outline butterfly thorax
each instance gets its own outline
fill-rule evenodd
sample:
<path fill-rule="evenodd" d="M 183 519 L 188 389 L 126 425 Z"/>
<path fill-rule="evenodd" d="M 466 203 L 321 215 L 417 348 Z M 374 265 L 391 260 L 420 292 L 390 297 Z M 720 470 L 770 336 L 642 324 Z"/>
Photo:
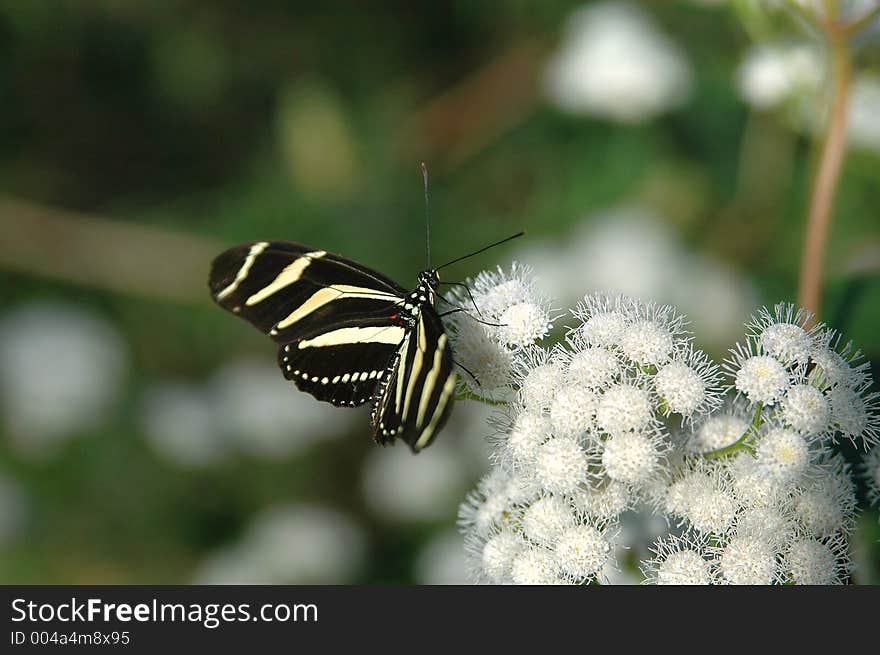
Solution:
<path fill-rule="evenodd" d="M 439 285 L 439 277 L 436 271 L 431 268 L 418 273 L 418 286 L 406 295 L 402 302 L 402 311 L 394 317 L 399 320 L 399 324 L 408 328 L 413 328 L 416 324 L 420 312 L 425 305 L 434 306 Z"/>

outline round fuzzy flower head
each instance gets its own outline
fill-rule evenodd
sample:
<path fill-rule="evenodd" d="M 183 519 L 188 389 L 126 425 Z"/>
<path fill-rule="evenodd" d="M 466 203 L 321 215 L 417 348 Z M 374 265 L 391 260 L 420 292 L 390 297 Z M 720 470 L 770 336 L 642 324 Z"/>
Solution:
<path fill-rule="evenodd" d="M 535 277 L 531 269 L 514 264 L 508 273 L 499 267 L 496 272 L 483 272 L 470 284 L 473 288 L 473 299 L 461 287 L 453 290 L 453 297 L 460 307 L 467 307 L 475 304 L 484 320 L 499 324 L 487 330 L 500 345 L 515 349 L 527 346 L 546 336 L 552 324 L 551 303 L 537 291 L 534 281 Z"/>
<path fill-rule="evenodd" d="M 554 437 L 538 447 L 535 458 L 535 477 L 541 487 L 549 492 L 557 494 L 571 494 L 588 478 L 588 467 L 590 462 L 586 453 L 576 440 L 569 437 Z"/>
<path fill-rule="evenodd" d="M 687 524 L 699 533 L 720 535 L 728 532 L 735 518 L 739 504 L 730 486 L 724 469 L 720 465 L 707 464 L 700 460 L 694 460 L 687 463 L 682 474 L 676 477 L 669 486 L 664 502 L 666 512 L 680 519 L 681 524 Z"/>
<path fill-rule="evenodd" d="M 663 446 L 655 433 L 649 432 L 623 432 L 612 436 L 604 442 L 604 448 L 601 459 L 604 470 L 610 479 L 616 481 L 631 485 L 638 485 L 644 483 L 659 469 Z"/>
<path fill-rule="evenodd" d="M 594 425 L 593 420 L 598 400 L 596 394 L 590 390 L 579 386 L 570 386 L 562 389 L 557 393 L 550 407 L 550 418 L 554 433 L 560 436 L 576 437 L 593 429 Z"/>
<path fill-rule="evenodd" d="M 635 304 L 632 300 L 623 296 L 615 294 L 608 295 L 602 294 L 586 296 L 571 313 L 582 323 L 576 330 L 585 344 L 595 346 L 618 346 L 627 328 L 634 319 Z"/>
<path fill-rule="evenodd" d="M 860 467 L 860 471 L 867 487 L 869 501 L 875 506 L 880 504 L 880 447 L 875 446 L 864 459 Z"/>
<path fill-rule="evenodd" d="M 558 391 L 563 385 L 563 372 L 561 363 L 555 360 L 549 351 L 535 346 L 519 354 L 514 362 L 514 372 L 513 377 L 519 388 L 519 401 L 527 410 L 538 411 L 548 410 Z"/>
<path fill-rule="evenodd" d="M 663 403 L 666 414 L 674 413 L 688 419 L 696 415 L 704 415 L 721 404 L 721 398 L 717 388 L 720 384 L 721 378 L 718 367 L 710 361 L 705 354 L 689 347 L 685 353 L 660 367 L 654 379 L 655 390 Z"/>
<path fill-rule="evenodd" d="M 779 581 L 779 572 L 776 565 L 776 555 L 771 544 L 757 537 L 747 536 L 735 536 L 721 550 L 718 560 L 719 571 L 723 582 L 727 584 L 748 585 L 768 585 Z"/>
<path fill-rule="evenodd" d="M 732 357 L 725 361 L 725 368 L 735 379 L 735 388 L 753 403 L 762 403 L 770 406 L 780 400 L 787 390 L 790 383 L 789 374 L 785 366 L 778 360 L 772 356 L 754 353 L 751 341 L 744 348 L 740 343 L 732 352 Z"/>
<path fill-rule="evenodd" d="M 558 566 L 562 573 L 573 582 L 581 584 L 592 578 L 596 577 L 608 562 L 612 549 L 611 544 L 605 533 L 595 526 L 590 524 L 582 524 L 566 529 L 560 536 L 556 544 L 555 553 Z"/>
<path fill-rule="evenodd" d="M 546 549 L 530 547 L 525 549 L 514 558 L 511 567 L 511 580 L 514 584 L 525 585 L 541 585 L 564 584 L 565 580 L 560 574 L 555 554 Z"/>
<path fill-rule="evenodd" d="M 748 326 L 751 337 L 755 339 L 765 353 L 785 364 L 799 364 L 807 362 L 814 348 L 814 335 L 821 327 L 807 329 L 807 325 L 813 316 L 810 312 L 790 304 L 780 303 L 775 306 L 772 313 L 764 307 L 754 318 Z"/>
<path fill-rule="evenodd" d="M 461 383 L 470 391 L 478 396 L 495 398 L 509 382 L 512 363 L 512 356 L 509 350 L 491 338 L 485 327 L 469 316 L 458 316 L 453 325 L 454 350 L 456 361 L 466 368 L 471 373 L 458 376 Z"/>
<path fill-rule="evenodd" d="M 782 428 L 773 428 L 760 438 L 756 451 L 758 465 L 765 475 L 781 485 L 787 485 L 796 481 L 806 470 L 810 462 L 809 446 L 802 436 L 793 431 Z"/>
<path fill-rule="evenodd" d="M 493 535 L 485 542 L 477 541 L 475 545 L 468 544 L 469 566 L 474 577 L 492 584 L 500 584 L 510 579 L 514 560 L 522 551 L 525 546 L 516 535 L 508 531 L 503 531 Z"/>
<path fill-rule="evenodd" d="M 623 372 L 623 366 L 616 353 L 610 349 L 586 344 L 581 333 L 574 332 L 569 338 L 569 344 L 572 351 L 562 350 L 560 357 L 565 367 L 565 378 L 567 383 L 595 390 L 605 388 L 617 379 Z"/>
<path fill-rule="evenodd" d="M 600 398 L 596 406 L 596 419 L 599 427 L 605 432 L 612 435 L 626 432 L 642 430 L 650 426 L 654 421 L 653 408 L 650 394 L 638 386 L 631 384 L 616 384 L 608 389 Z"/>
<path fill-rule="evenodd" d="M 657 540 L 651 549 L 654 557 L 641 563 L 646 584 L 667 585 L 708 585 L 714 583 L 715 573 L 712 563 L 707 558 L 709 554 L 706 538 L 697 537 L 686 533 L 682 536 L 671 535 Z"/>
<path fill-rule="evenodd" d="M 842 584 L 849 568 L 849 561 L 844 553 L 845 545 L 840 536 L 822 541 L 808 537 L 794 540 L 789 546 L 784 556 L 784 565 L 787 577 L 790 582 L 801 585 L 825 585 Z"/>

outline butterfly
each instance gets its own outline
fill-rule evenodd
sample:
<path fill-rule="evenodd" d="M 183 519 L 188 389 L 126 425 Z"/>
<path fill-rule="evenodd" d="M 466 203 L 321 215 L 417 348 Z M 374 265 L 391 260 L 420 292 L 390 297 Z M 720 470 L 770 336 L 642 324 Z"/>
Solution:
<path fill-rule="evenodd" d="M 341 255 L 290 241 L 257 241 L 234 246 L 214 258 L 208 282 L 212 297 L 221 307 L 249 321 L 278 344 L 278 362 L 284 377 L 319 400 L 348 408 L 372 402 L 370 418 L 374 439 L 383 446 L 401 438 L 416 453 L 430 444 L 446 423 L 453 404 L 456 381 L 451 345 L 441 317 L 464 309 L 456 307 L 441 315 L 436 308 L 440 284 L 439 269 L 520 236 L 523 232 L 437 267 L 429 266 L 418 274 L 418 285 L 409 291 L 379 272 Z"/>

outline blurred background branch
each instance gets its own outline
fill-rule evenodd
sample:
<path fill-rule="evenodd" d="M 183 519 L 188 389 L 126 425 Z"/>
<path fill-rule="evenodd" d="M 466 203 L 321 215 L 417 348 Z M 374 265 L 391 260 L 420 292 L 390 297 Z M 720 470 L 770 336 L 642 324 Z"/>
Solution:
<path fill-rule="evenodd" d="M 223 248 L 222 242 L 210 238 L 198 237 L 82 213 L 63 211 L 0 194 L 0 266 L 19 273 L 42 276 L 65 282 L 71 282 L 95 288 L 154 299 L 192 303 L 206 303 L 209 299 L 205 281 L 210 262 Z"/>

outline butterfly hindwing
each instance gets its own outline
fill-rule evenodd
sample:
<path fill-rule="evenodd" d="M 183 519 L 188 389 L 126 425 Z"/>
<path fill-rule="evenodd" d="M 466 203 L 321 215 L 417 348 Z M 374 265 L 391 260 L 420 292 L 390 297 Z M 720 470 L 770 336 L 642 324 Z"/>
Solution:
<path fill-rule="evenodd" d="M 429 445 L 447 420 L 453 401 L 456 377 L 452 370 L 453 364 L 451 349 L 440 318 L 431 304 L 423 304 L 391 364 L 377 387 L 371 419 L 375 439 L 382 444 L 400 437 L 416 452 Z"/>
<path fill-rule="evenodd" d="M 285 377 L 295 382 L 299 389 L 309 392 L 318 399 L 340 406 L 356 406 L 364 403 L 372 398 L 376 386 L 387 373 L 387 368 L 405 335 L 405 330 L 398 325 L 342 328 L 328 332 L 311 339 L 304 339 L 282 345 L 279 349 L 279 364 Z"/>

